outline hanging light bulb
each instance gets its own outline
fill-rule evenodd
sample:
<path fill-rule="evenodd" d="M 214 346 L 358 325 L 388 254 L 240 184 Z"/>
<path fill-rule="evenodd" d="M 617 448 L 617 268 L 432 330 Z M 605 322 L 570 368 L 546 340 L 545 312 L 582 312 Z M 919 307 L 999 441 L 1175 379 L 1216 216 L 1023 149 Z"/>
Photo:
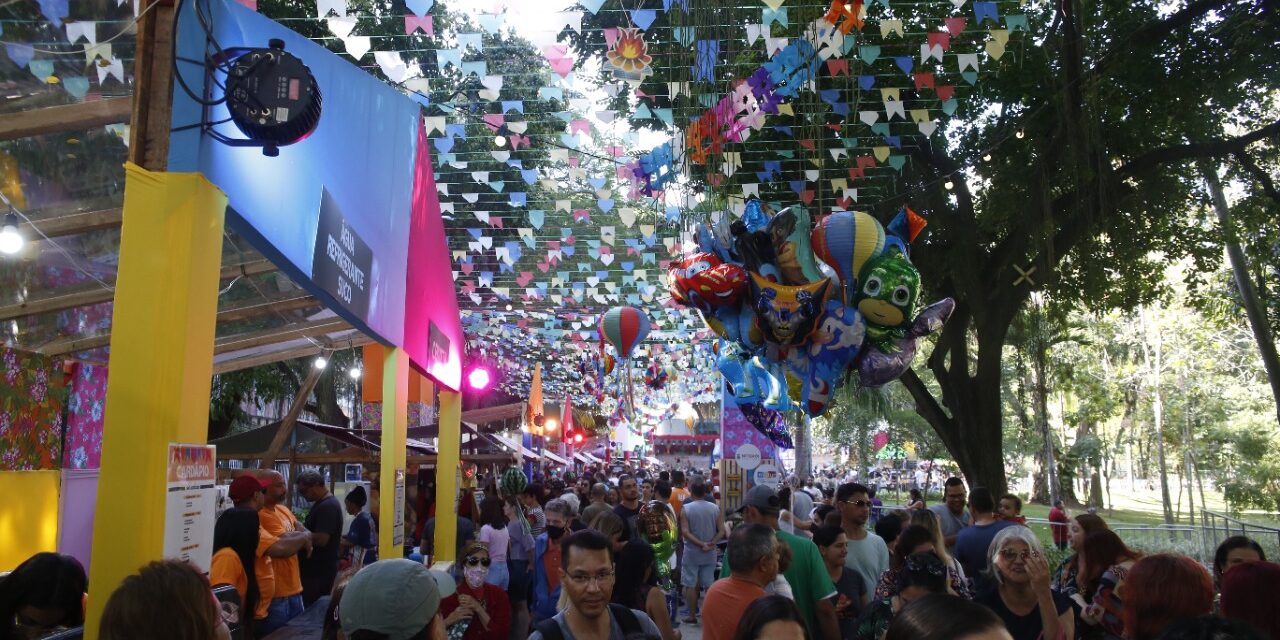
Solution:
<path fill-rule="evenodd" d="M 326 358 L 322 355 L 317 356 L 313 362 L 313 366 L 317 369 L 323 369 L 327 366 L 328 362 Z"/>
<path fill-rule="evenodd" d="M 983 155 L 982 159 L 985 163 L 991 161 L 992 157 L 990 153 L 987 153 Z"/>
<path fill-rule="evenodd" d="M 349 377 L 353 380 L 357 380 L 361 378 L 362 372 L 361 368 L 357 366 L 349 369 L 348 373 Z"/>
<path fill-rule="evenodd" d="M 954 188 L 954 184 L 951 179 L 947 179 L 943 184 L 944 188 L 945 189 L 949 191 L 953 189 Z"/>
<path fill-rule="evenodd" d="M 1015 133 L 1015 137 L 1018 139 L 1023 139 L 1025 135 L 1025 134 L 1024 130 L 1020 129 Z"/>
<path fill-rule="evenodd" d="M 513 306 L 511 304 L 507 304 L 505 308 L 507 312 L 508 311 L 509 312 L 513 310 Z"/>
<path fill-rule="evenodd" d="M 16 212 L 11 211 L 5 215 L 2 229 L 0 229 L 0 253 L 12 255 L 20 251 L 25 244 L 25 240 L 18 230 L 19 221 Z"/>
<path fill-rule="evenodd" d="M 505 146 L 507 141 L 505 137 L 500 135 L 494 137 L 493 141 L 496 147 L 501 147 Z"/>

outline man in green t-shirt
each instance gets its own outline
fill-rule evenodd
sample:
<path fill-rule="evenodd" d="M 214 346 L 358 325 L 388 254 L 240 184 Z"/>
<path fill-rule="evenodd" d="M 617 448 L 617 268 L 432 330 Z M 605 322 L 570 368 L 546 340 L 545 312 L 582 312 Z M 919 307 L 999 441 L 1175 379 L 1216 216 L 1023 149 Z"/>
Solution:
<path fill-rule="evenodd" d="M 791 550 L 792 560 L 790 566 L 783 574 L 790 586 L 796 604 L 807 624 L 811 638 L 840 638 L 837 615 L 831 598 L 837 593 L 827 571 L 817 546 L 811 541 L 786 532 L 779 530 L 780 501 L 773 488 L 767 485 L 756 485 L 747 492 L 740 510 L 744 522 L 765 525 L 775 530 L 778 540 L 787 544 Z M 727 578 L 730 574 L 727 562 L 722 565 L 721 578 Z"/>

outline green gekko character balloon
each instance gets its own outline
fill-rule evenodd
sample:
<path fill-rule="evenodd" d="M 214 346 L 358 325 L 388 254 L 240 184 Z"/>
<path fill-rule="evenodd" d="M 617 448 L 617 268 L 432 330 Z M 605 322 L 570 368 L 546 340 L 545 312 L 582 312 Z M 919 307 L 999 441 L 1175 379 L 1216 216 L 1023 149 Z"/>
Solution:
<path fill-rule="evenodd" d="M 862 284 L 857 294 L 855 305 L 867 322 L 867 339 L 883 350 L 891 350 L 893 339 L 903 338 L 915 315 L 920 286 L 920 276 L 918 270 L 902 252 L 892 248 L 887 252 L 868 261 L 862 269 L 859 279 Z"/>

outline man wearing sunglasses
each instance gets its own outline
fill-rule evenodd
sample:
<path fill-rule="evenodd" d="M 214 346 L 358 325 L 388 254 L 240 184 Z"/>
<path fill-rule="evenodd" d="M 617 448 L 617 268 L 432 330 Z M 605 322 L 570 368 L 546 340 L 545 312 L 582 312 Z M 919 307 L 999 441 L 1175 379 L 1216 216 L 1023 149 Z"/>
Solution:
<path fill-rule="evenodd" d="M 839 486 L 836 493 L 837 507 L 841 517 L 841 526 L 848 538 L 848 552 L 845 562 L 846 569 L 854 572 L 861 576 L 868 593 L 874 593 L 881 576 L 889 567 L 889 557 L 887 545 L 883 539 L 866 528 L 870 515 L 872 505 L 867 487 L 857 483 L 847 483 Z"/>

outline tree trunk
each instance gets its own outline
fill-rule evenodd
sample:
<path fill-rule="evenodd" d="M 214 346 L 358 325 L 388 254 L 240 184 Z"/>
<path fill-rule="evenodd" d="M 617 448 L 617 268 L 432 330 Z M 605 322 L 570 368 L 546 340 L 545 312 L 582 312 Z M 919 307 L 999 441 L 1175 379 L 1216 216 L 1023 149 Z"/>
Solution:
<path fill-rule="evenodd" d="M 797 423 L 794 430 L 795 436 L 795 473 L 799 478 L 806 479 L 812 476 L 812 454 L 810 421 L 806 416 L 798 419 L 794 419 Z"/>
<path fill-rule="evenodd" d="M 331 366 L 326 368 L 315 388 L 314 393 L 316 401 L 315 405 L 307 408 L 313 411 L 321 423 L 347 428 L 350 421 L 339 404 L 336 382 L 337 369 Z"/>
<path fill-rule="evenodd" d="M 1045 451 L 1044 447 L 1038 447 L 1033 458 L 1032 487 L 1032 491 L 1030 497 L 1030 501 L 1036 503 L 1051 505 L 1047 479 L 1048 475 L 1046 470 Z"/>
<path fill-rule="evenodd" d="M 1152 396 L 1152 406 L 1158 466 L 1164 519 L 1166 524 L 1173 524 L 1174 520 L 1164 445 L 1163 428 L 1163 401 L 1161 393 L 1161 378 L 1163 357 L 1162 332 L 1158 326 L 1154 328 L 1154 345 L 1150 341 L 1153 323 L 1148 318 L 1145 309 L 1141 314 L 1144 336 L 1143 344 L 1144 360 L 1147 366 Z"/>
<path fill-rule="evenodd" d="M 1035 385 L 1035 396 L 1037 419 L 1044 442 L 1045 459 L 1047 474 L 1046 479 L 1050 505 L 1055 504 L 1061 492 L 1054 452 L 1056 441 L 1049 423 L 1047 395 L 1048 395 L 1047 366 L 1047 342 L 1046 329 L 1043 316 L 1043 302 L 1041 298 L 1035 298 L 1032 306 Z"/>
<path fill-rule="evenodd" d="M 1198 163 L 1208 186 L 1213 206 L 1222 229 L 1223 239 L 1232 268 L 1234 279 L 1244 307 L 1273 392 L 1273 400 L 1276 404 L 1277 420 L 1280 421 L 1280 360 L 1271 334 L 1270 325 L 1252 280 L 1249 276 L 1249 267 L 1242 249 L 1236 238 L 1235 230 L 1215 167 L 1206 160 L 1202 160 Z"/>
<path fill-rule="evenodd" d="M 1191 459 L 1198 488 L 1201 502 L 1201 507 L 1202 511 L 1207 509 L 1207 503 L 1205 497 L 1203 478 L 1197 458 L 1192 453 Z"/>
<path fill-rule="evenodd" d="M 1008 491 L 1003 455 L 1003 407 L 1001 401 L 1002 376 L 1001 357 L 1012 313 L 998 314 L 988 309 L 989 314 L 998 316 L 976 327 L 978 350 L 974 375 L 970 375 L 969 334 L 974 319 L 965 301 L 958 300 L 955 312 L 944 327 L 928 363 L 942 390 L 941 405 L 932 395 L 914 370 L 908 370 L 900 379 L 913 398 L 916 411 L 930 424 L 957 463 L 970 486 L 985 486 L 998 496 Z"/>

